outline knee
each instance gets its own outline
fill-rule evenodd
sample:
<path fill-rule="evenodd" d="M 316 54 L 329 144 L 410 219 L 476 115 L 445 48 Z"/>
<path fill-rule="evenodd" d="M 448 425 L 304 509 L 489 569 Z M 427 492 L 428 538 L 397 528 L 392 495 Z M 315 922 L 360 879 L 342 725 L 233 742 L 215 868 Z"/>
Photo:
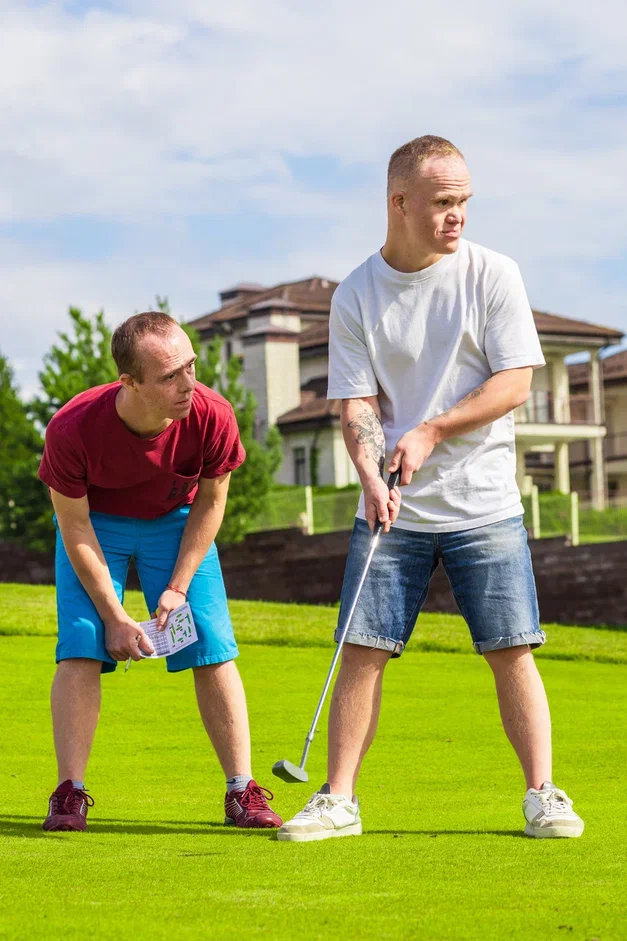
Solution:
<path fill-rule="evenodd" d="M 381 672 L 384 670 L 391 656 L 391 652 L 384 650 L 356 644 L 348 643 L 344 645 L 342 652 L 342 667 L 352 672 L 368 671 Z"/>
<path fill-rule="evenodd" d="M 503 648 L 491 651 L 486 651 L 482 654 L 495 674 L 530 668 L 535 669 L 535 661 L 530 647 L 526 645 L 520 645 L 518 646 Z"/>
<path fill-rule="evenodd" d="M 61 676 L 70 677 L 99 677 L 102 671 L 102 661 L 84 658 L 70 658 L 60 661 L 57 665 L 56 674 Z"/>

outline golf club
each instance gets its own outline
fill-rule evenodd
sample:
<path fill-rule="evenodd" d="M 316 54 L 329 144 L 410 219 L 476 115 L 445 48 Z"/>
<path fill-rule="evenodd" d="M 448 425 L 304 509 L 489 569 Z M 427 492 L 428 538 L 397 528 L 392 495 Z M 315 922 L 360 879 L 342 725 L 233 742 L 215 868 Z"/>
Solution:
<path fill-rule="evenodd" d="M 372 533 L 369 551 L 366 560 L 344 627 L 340 636 L 310 729 L 306 737 L 305 744 L 299 766 L 287 760 L 278 761 L 273 766 L 272 771 L 276 776 L 289 783 L 307 783 L 308 777 L 305 766 L 309 751 L 313 740 L 317 725 L 334 672 L 338 660 L 350 626 L 355 609 L 383 528 L 383 524 L 377 519 Z M 400 469 L 390 474 L 388 481 L 388 487 L 391 492 L 398 484 L 401 474 Z"/>

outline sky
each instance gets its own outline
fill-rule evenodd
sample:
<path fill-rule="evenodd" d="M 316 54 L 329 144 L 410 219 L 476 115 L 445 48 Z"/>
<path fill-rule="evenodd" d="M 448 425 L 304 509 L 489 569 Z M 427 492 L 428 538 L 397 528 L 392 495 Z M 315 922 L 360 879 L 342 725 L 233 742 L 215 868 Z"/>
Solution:
<path fill-rule="evenodd" d="M 35 393 L 42 356 L 66 324 L 69 304 L 91 315 L 103 308 L 112 327 L 138 310 L 153 308 L 156 294 L 168 296 L 174 315 L 187 321 L 218 307 L 217 291 L 243 280 L 269 284 L 316 275 L 339 280 L 381 246 L 385 235 L 385 172 L 390 152 L 411 138 L 428 132 L 449 138 L 465 153 L 474 184 L 465 236 L 517 259 L 534 307 L 627 330 L 627 8 L 622 0 L 553 0 L 426 3 L 416 0 L 318 0 L 313 4 L 291 0 L 113 0 L 97 3 L 86 0 L 0 0 L 0 87 L 0 352 L 10 359 L 24 397 Z"/>

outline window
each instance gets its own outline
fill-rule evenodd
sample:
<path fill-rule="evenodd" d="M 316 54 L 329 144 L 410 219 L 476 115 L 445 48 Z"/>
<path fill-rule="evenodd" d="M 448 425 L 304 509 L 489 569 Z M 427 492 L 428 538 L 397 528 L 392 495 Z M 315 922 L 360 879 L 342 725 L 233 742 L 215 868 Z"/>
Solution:
<path fill-rule="evenodd" d="M 303 486 L 306 485 L 306 451 L 305 447 L 293 448 L 294 480 L 295 485 Z"/>
<path fill-rule="evenodd" d="M 225 344 L 225 358 L 228 363 L 232 355 L 233 351 L 233 345 L 231 340 L 227 340 Z"/>

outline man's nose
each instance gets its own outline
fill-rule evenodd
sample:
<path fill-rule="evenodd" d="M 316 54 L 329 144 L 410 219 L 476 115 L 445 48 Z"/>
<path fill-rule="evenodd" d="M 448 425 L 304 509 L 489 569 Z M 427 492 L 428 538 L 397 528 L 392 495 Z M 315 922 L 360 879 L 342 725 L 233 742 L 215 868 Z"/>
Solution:
<path fill-rule="evenodd" d="M 195 377 L 185 374 L 183 378 L 183 382 L 181 384 L 181 391 L 186 393 L 194 389 L 195 383 Z"/>
<path fill-rule="evenodd" d="M 452 207 L 448 214 L 447 218 L 450 222 L 461 223 L 464 217 L 462 207 Z"/>

